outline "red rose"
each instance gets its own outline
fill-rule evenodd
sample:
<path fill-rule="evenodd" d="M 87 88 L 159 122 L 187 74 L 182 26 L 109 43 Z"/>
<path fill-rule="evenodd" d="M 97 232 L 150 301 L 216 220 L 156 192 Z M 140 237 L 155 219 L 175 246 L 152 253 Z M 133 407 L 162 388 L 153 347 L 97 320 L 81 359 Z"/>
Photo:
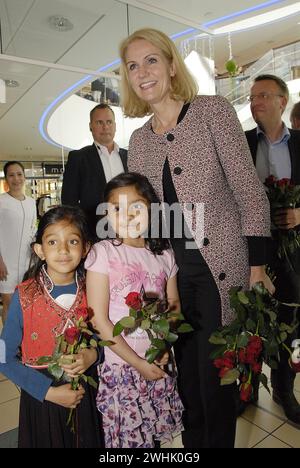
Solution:
<path fill-rule="evenodd" d="M 74 344 L 76 340 L 78 340 L 80 334 L 80 330 L 78 328 L 74 327 L 69 327 L 71 328 L 67 328 L 64 333 L 65 340 L 66 340 L 68 344 L 72 345 Z"/>
<path fill-rule="evenodd" d="M 82 308 L 79 308 L 75 309 L 74 313 L 76 317 L 76 320 L 83 319 L 84 322 L 88 317 L 89 319 L 89 308 L 85 307 L 87 308 L 80 307 Z"/>
<path fill-rule="evenodd" d="M 286 178 L 283 178 L 278 181 L 278 186 L 281 187 L 288 186 L 290 183 L 290 179 Z"/>
<path fill-rule="evenodd" d="M 276 180 L 276 178 L 272 175 L 270 175 L 265 181 L 265 185 L 268 187 L 272 187 L 274 184 Z"/>
<path fill-rule="evenodd" d="M 217 368 L 221 368 L 226 367 L 224 368 L 232 369 L 234 367 L 234 363 L 231 359 L 223 358 L 219 358 L 214 360 L 214 366 Z"/>
<path fill-rule="evenodd" d="M 139 310 L 142 308 L 142 300 L 140 294 L 136 292 L 131 292 L 126 296 L 125 301 L 126 305 L 131 308 L 138 311 Z"/>
<path fill-rule="evenodd" d="M 233 362 L 235 362 L 236 356 L 236 352 L 234 351 L 228 351 L 230 350 L 226 351 L 224 354 L 224 357 L 232 361 Z"/>
<path fill-rule="evenodd" d="M 259 336 L 253 335 L 255 336 L 250 336 L 246 350 L 249 355 L 259 356 L 263 348 L 263 344 L 261 339 Z"/>
<path fill-rule="evenodd" d="M 260 374 L 262 370 L 262 363 L 260 362 L 254 362 L 252 365 L 252 370 L 254 373 L 255 374 Z"/>
<path fill-rule="evenodd" d="M 290 365 L 292 369 L 293 369 L 295 373 L 299 373 L 300 371 L 300 362 L 298 363 L 296 363 L 292 361 L 290 361 Z"/>
<path fill-rule="evenodd" d="M 232 369 L 232 367 L 228 368 L 229 367 L 222 367 L 219 372 L 219 374 L 218 374 L 220 378 L 222 378 L 226 375 L 228 371 Z"/>
<path fill-rule="evenodd" d="M 249 401 L 252 393 L 252 385 L 248 383 L 243 383 L 240 388 L 240 398 L 241 400 L 246 402 Z"/>
<path fill-rule="evenodd" d="M 240 350 L 239 348 L 238 355 L 238 359 L 240 363 L 246 363 L 247 361 L 247 357 L 246 350 L 245 348 L 241 348 Z"/>

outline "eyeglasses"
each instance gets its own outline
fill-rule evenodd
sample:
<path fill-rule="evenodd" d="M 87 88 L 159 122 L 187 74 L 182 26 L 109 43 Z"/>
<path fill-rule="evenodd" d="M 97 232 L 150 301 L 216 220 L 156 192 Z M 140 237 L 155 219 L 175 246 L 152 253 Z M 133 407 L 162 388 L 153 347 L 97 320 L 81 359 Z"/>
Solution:
<path fill-rule="evenodd" d="M 272 93 L 258 93 L 260 94 L 252 95 L 248 96 L 247 99 L 251 104 L 255 99 L 266 100 L 270 99 L 272 97 L 276 96 L 280 97 L 284 97 L 283 95 Z"/>

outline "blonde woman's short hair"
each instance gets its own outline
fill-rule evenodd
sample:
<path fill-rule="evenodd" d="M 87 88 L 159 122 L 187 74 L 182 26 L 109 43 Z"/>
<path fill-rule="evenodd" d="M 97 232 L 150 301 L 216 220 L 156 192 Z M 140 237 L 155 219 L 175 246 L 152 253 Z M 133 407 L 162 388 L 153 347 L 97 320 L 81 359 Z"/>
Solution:
<path fill-rule="evenodd" d="M 170 97 L 176 101 L 182 100 L 185 102 L 191 102 L 197 94 L 198 90 L 197 84 L 189 72 L 184 62 L 173 41 L 165 34 L 157 30 L 149 28 L 145 28 L 136 31 L 121 42 L 120 46 L 121 68 L 121 73 L 122 79 L 121 83 L 122 91 L 122 104 L 124 115 L 130 117 L 143 117 L 153 113 L 149 105 L 137 96 L 130 84 L 128 76 L 128 71 L 126 65 L 126 55 L 128 46 L 135 40 L 145 40 L 158 48 L 170 64 L 173 63 L 176 71 L 175 76 L 171 78 L 171 84 Z"/>

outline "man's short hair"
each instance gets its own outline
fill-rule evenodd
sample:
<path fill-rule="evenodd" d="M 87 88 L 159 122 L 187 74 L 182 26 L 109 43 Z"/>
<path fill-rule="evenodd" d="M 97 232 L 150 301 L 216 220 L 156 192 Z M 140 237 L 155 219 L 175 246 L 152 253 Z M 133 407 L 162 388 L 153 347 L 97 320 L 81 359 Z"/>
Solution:
<path fill-rule="evenodd" d="M 300 101 L 293 106 L 290 116 L 290 119 L 299 119 L 300 121 Z"/>
<path fill-rule="evenodd" d="M 275 75 L 269 74 L 264 74 L 257 76 L 254 80 L 254 82 L 260 82 L 258 81 L 268 80 L 276 82 L 282 93 L 288 100 L 289 96 L 289 91 L 287 86 L 284 80 Z"/>
<path fill-rule="evenodd" d="M 93 114 L 96 110 L 101 109 L 109 109 L 112 113 L 115 118 L 115 115 L 113 110 L 109 105 L 105 103 L 103 103 L 96 105 L 90 112 L 90 123 L 92 120 Z"/>

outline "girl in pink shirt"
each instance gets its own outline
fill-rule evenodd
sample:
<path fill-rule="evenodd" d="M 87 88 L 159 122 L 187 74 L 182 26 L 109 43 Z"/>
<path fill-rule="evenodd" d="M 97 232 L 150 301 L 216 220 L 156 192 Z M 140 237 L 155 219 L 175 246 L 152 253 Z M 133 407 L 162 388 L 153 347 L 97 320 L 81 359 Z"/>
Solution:
<path fill-rule="evenodd" d="M 166 239 L 151 238 L 151 229 L 148 222 L 151 217 L 151 204 L 159 202 L 154 190 L 146 177 L 136 173 L 118 175 L 108 183 L 105 192 L 109 225 L 113 230 L 115 239 L 102 241 L 96 244 L 86 260 L 87 276 L 87 293 L 89 306 L 94 310 L 94 325 L 104 340 L 112 340 L 115 344 L 105 350 L 105 358 L 100 370 L 100 382 L 97 399 L 97 407 L 103 415 L 103 423 L 105 435 L 105 446 L 113 448 L 150 448 L 156 446 L 157 442 L 168 441 L 182 429 L 181 418 L 183 407 L 177 392 L 176 379 L 166 374 L 159 366 L 166 363 L 167 355 L 155 364 L 149 364 L 145 358 L 145 352 L 151 343 L 145 331 L 138 329 L 129 334 L 113 337 L 113 328 L 115 323 L 128 313 L 128 307 L 125 303 L 125 297 L 131 292 L 144 290 L 147 297 L 166 298 L 170 307 L 179 310 L 179 300 L 176 275 L 178 270 L 173 253 Z"/>

